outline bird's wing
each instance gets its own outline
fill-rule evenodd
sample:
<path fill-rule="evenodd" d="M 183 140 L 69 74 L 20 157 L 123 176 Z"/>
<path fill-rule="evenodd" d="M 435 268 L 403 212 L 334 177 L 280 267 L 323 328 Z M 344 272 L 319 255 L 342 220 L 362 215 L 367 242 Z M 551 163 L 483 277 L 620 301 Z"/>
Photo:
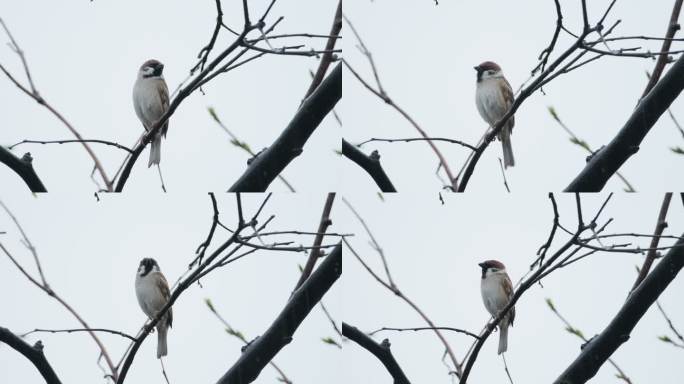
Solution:
<path fill-rule="evenodd" d="M 502 94 L 503 100 L 507 110 L 509 109 L 514 102 L 514 95 L 511 87 L 507 80 L 503 78 L 505 85 L 502 89 Z M 514 116 L 511 116 L 508 121 L 507 125 L 511 134 L 513 129 L 514 123 Z"/>
<path fill-rule="evenodd" d="M 160 102 L 162 106 L 162 110 L 165 114 L 169 107 L 169 92 L 166 83 L 163 79 L 160 79 L 157 88 L 158 93 Z M 165 136 L 168 129 L 168 119 L 161 130 L 162 134 Z"/>
<path fill-rule="evenodd" d="M 168 283 L 163 274 L 159 273 L 159 279 L 157 279 L 157 288 L 159 289 L 160 293 L 166 303 L 170 298 L 170 292 Z M 170 327 L 172 324 L 172 310 L 170 307 L 167 312 L 167 323 Z"/>
<path fill-rule="evenodd" d="M 509 300 L 512 298 L 513 294 L 513 287 L 510 278 L 506 276 L 502 285 L 505 295 L 508 299 Z M 509 312 L 509 322 L 512 326 L 515 316 L 515 309 L 516 308 L 512 307 Z"/>

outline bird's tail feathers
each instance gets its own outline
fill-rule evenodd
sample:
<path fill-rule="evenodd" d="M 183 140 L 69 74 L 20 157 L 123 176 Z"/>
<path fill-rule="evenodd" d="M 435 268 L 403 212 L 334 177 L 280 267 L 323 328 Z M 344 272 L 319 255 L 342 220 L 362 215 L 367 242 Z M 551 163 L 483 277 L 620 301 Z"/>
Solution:
<path fill-rule="evenodd" d="M 162 135 L 157 133 L 151 143 L 150 154 L 148 165 L 149 168 L 153 165 L 157 165 L 160 163 L 161 155 L 161 145 Z"/>
<path fill-rule="evenodd" d="M 157 347 L 157 359 L 167 355 L 167 333 L 168 329 L 166 325 L 162 325 L 157 328 L 157 336 L 158 340 Z"/>
<path fill-rule="evenodd" d="M 499 325 L 500 330 L 499 334 L 499 338 L 498 353 L 499 355 L 507 351 L 508 328 L 509 327 L 508 320 L 507 318 L 504 318 Z"/>
<path fill-rule="evenodd" d="M 504 162 L 504 167 L 506 168 L 514 166 L 515 162 L 513 152 L 511 138 L 511 133 L 509 128 L 505 127 L 501 132 L 500 137 L 502 143 Z"/>

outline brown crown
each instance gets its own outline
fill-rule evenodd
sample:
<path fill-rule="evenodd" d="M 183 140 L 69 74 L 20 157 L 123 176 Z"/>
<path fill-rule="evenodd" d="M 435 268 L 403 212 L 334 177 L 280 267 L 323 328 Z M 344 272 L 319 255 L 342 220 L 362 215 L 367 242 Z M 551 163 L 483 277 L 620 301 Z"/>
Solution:
<path fill-rule="evenodd" d="M 501 70 L 500 66 L 494 62 L 490 61 L 486 61 L 475 67 L 475 68 L 480 71 L 493 70 L 497 72 Z"/>
<path fill-rule="evenodd" d="M 505 268 L 504 264 L 499 261 L 495 260 L 488 260 L 478 264 L 483 268 L 490 268 L 505 269 Z"/>

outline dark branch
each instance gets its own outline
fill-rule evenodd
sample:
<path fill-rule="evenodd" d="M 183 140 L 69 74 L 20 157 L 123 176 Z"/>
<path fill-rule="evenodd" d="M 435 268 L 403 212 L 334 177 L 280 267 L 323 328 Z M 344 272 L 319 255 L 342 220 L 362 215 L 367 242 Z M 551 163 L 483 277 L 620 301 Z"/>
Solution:
<path fill-rule="evenodd" d="M 33 333 L 43 332 L 48 333 L 62 333 L 85 332 L 102 332 L 109 333 L 121 336 L 129 339 L 133 341 L 137 340 L 136 338 L 126 333 L 110 329 L 98 328 L 80 328 L 76 329 L 35 329 L 21 336 L 23 337 Z"/>
<path fill-rule="evenodd" d="M 43 347 L 41 342 L 39 341 L 33 346 L 30 345 L 6 328 L 0 327 L 0 342 L 3 342 L 27 358 L 39 371 L 47 384 L 61 384 L 60 380 L 47 360 L 43 352 Z"/>
<path fill-rule="evenodd" d="M 305 95 L 304 99 L 311 95 L 316 88 L 320 85 L 324 78 L 326 72 L 332 62 L 333 58 L 332 50 L 333 50 L 340 33 L 342 25 L 342 1 L 340 0 L 338 4 L 331 29 L 330 35 L 326 44 L 325 49 L 326 53 L 323 54 L 316 72 L 310 85 Z"/>
<path fill-rule="evenodd" d="M 638 286 L 648 274 L 653 263 L 657 255 L 657 250 L 659 241 L 664 230 L 668 225 L 666 221 L 666 216 L 672 196 L 672 192 L 667 192 L 664 197 L 659 213 L 654 232 L 645 261 L 640 270 L 639 271 L 637 278 L 631 290 L 632 291 L 638 287 Z"/>
<path fill-rule="evenodd" d="M 610 143 L 598 151 L 589 161 L 585 167 L 575 179 L 566 187 L 565 192 L 597 192 L 601 190 L 610 178 L 631 156 L 637 152 L 642 141 L 659 118 L 668 108 L 684 88 L 684 56 L 681 56 L 675 63 L 669 71 L 641 101 L 618 134 Z"/>
<path fill-rule="evenodd" d="M 373 151 L 370 156 L 365 155 L 363 152 L 342 138 L 342 154 L 365 170 L 373 179 L 382 192 L 398 192 L 380 164 L 380 156 L 377 151 Z"/>
<path fill-rule="evenodd" d="M 309 254 L 309 257 L 303 269 L 299 279 L 294 289 L 295 292 L 306 280 L 311 274 L 318 258 L 322 256 L 322 253 L 320 248 L 324 236 L 327 229 L 332 223 L 330 215 L 336 193 L 332 192 L 327 195 L 323 210 L 317 231 L 317 234 L 314 239 L 313 246 Z"/>
<path fill-rule="evenodd" d="M 394 384 L 410 384 L 410 382 L 393 356 L 390 350 L 390 344 L 387 338 L 380 344 L 379 344 L 358 329 L 343 322 L 342 325 L 342 334 L 377 357 L 394 379 Z"/>
<path fill-rule="evenodd" d="M 584 383 L 591 379 L 610 356 L 624 343 L 629 339 L 630 333 L 646 312 L 673 280 L 684 265 L 684 239 L 680 239 L 676 244 L 658 264 L 653 270 L 631 294 L 618 313 L 604 330 L 585 345 L 580 354 L 560 376 L 556 379 L 555 384 L 571 383 L 575 384 Z"/>
<path fill-rule="evenodd" d="M 64 140 L 53 140 L 49 141 L 41 140 L 23 140 L 8 147 L 10 150 L 20 145 L 25 144 L 53 144 L 76 143 L 95 143 L 107 145 L 116 147 L 125 151 L 132 154 L 134 152 L 129 148 L 115 142 L 97 139 L 68 139 Z"/>
<path fill-rule="evenodd" d="M 340 276 L 342 272 L 342 256 L 341 243 L 339 243 L 308 279 L 294 294 L 285 307 L 266 332 L 255 340 L 248 346 L 235 364 L 218 380 L 218 384 L 243 384 L 253 382 L 257 378 L 261 371 L 275 356 L 285 346 L 292 341 L 292 337 L 299 326 L 324 295 Z"/>
<path fill-rule="evenodd" d="M 677 21 L 682 7 L 683 0 L 675 0 L 668 28 L 661 48 L 661 52 L 668 52 L 670 49 L 671 43 L 675 33 L 680 27 Z M 641 98 L 645 97 L 653 88 L 660 78 L 665 67 L 668 62 L 668 55 L 660 55 L 658 58 L 652 74 L 642 95 Z"/>
<path fill-rule="evenodd" d="M 449 327 L 423 327 L 403 328 L 383 327 L 379 329 L 371 332 L 368 335 L 372 336 L 379 332 L 384 331 L 396 331 L 400 332 L 407 331 L 415 331 L 415 332 L 423 330 L 446 330 L 455 332 L 465 334 L 479 340 L 480 338 L 479 336 L 473 333 L 466 330 L 457 328 Z"/>
<path fill-rule="evenodd" d="M 271 146 L 254 158 L 245 173 L 230 187 L 229 192 L 264 192 L 270 184 L 285 168 L 292 160 L 303 152 L 303 147 L 325 117 L 340 99 L 342 94 L 342 75 L 341 64 L 338 64 L 318 88 L 304 102 L 286 128 Z"/>
<path fill-rule="evenodd" d="M 357 144 L 357 146 L 360 147 L 370 142 L 387 142 L 391 143 L 396 142 L 403 142 L 426 141 L 432 141 L 430 142 L 439 141 L 446 142 L 460 145 L 474 151 L 478 149 L 474 146 L 459 140 L 446 138 L 436 137 L 421 137 L 419 138 L 404 138 L 394 139 L 372 138 Z"/>
<path fill-rule="evenodd" d="M 32 192 L 47 192 L 46 188 L 36 173 L 32 165 L 32 158 L 28 152 L 21 158 L 17 157 L 4 147 L 0 145 L 0 162 L 6 165 L 21 177 Z"/>

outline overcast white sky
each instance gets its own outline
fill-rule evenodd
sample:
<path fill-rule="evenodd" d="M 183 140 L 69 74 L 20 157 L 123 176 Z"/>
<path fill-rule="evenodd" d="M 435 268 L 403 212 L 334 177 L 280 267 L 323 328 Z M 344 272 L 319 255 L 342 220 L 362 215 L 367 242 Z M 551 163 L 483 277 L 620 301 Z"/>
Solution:
<path fill-rule="evenodd" d="M 385 195 L 384 203 L 376 197 L 347 197 L 362 215 L 385 252 L 392 275 L 399 288 L 439 326 L 456 327 L 478 333 L 489 319 L 480 295 L 480 262 L 489 259 L 502 260 L 515 284 L 528 270 L 538 249 L 547 239 L 553 216 L 550 202 L 543 192 L 504 198 L 484 199 L 472 194 L 445 196 L 445 206 L 436 199 L 407 194 Z M 562 315 L 589 337 L 599 333 L 618 311 L 636 277 L 635 266 L 643 264 L 643 255 L 603 252 L 555 272 L 524 294 L 516 306 L 516 323 L 509 333 L 508 365 L 515 383 L 550 383 L 579 355 L 581 340 L 564 331 L 564 326 L 547 307 L 544 298 L 551 298 Z M 418 327 L 427 325 L 408 305 L 376 282 L 354 257 L 345 249 L 343 288 L 344 320 L 366 332 L 385 327 Z M 654 305 L 631 334 L 631 339 L 612 356 L 634 383 L 680 384 L 682 351 L 658 340 L 656 336 L 671 335 L 664 319 Z M 412 383 L 451 383 L 441 359 L 444 348 L 432 331 L 417 332 L 380 332 L 375 340 L 390 339 L 394 355 Z M 616 195 L 607 206 L 601 222 L 614 217 L 606 233 L 634 232 L 652 233 L 662 199 L 662 194 L 641 194 L 637 196 Z M 348 343 L 345 349 L 345 364 L 356 369 L 345 370 L 347 383 L 389 383 L 389 374 L 376 358 L 356 345 Z M 482 349 L 469 379 L 470 383 L 508 383 L 501 358 L 496 355 L 498 333 L 492 335 Z M 364 234 L 357 221 L 346 208 L 337 210 L 343 221 L 342 228 L 356 232 L 350 243 L 373 269 L 384 276 L 379 256 L 368 244 L 369 237 Z M 684 311 L 679 294 L 684 288 L 684 282 L 679 276 L 659 299 L 679 330 L 684 326 Z M 684 226 L 684 210 L 680 196 L 675 194 L 671 202 L 665 234 L 681 236 Z M 577 225 L 573 195 L 557 195 L 562 224 L 572 229 Z M 468 336 L 444 331 L 455 353 L 461 359 L 473 340 Z M 584 217 L 592 217 L 604 198 L 604 194 L 583 196 Z M 619 383 L 612 367 L 606 363 L 592 383 Z M 649 238 L 633 242 L 635 246 L 648 247 Z M 551 251 L 563 244 L 557 241 Z M 561 234 L 558 241 L 569 238 Z"/>
<path fill-rule="evenodd" d="M 438 7 L 430 0 L 417 1 L 356 1 L 345 3 L 345 13 L 357 29 L 374 58 L 385 90 L 395 102 L 412 116 L 430 136 L 458 139 L 475 145 L 487 128 L 477 112 L 474 100 L 475 86 L 474 66 L 486 60 L 498 61 L 515 91 L 528 78 L 540 52 L 547 47 L 556 24 L 554 1 L 540 0 L 522 2 L 480 1 L 476 2 L 440 1 Z M 607 57 L 555 80 L 545 88 L 546 94 L 537 93 L 523 103 L 515 117 L 516 125 L 512 139 L 517 165 L 506 173 L 512 191 L 562 190 L 584 167 L 587 152 L 568 141 L 568 136 L 550 116 L 546 107 L 554 106 L 563 121 L 579 136 L 596 149 L 610 141 L 627 120 L 646 84 L 646 71 L 652 71 L 654 60 Z M 684 140 L 669 117 L 664 114 L 644 141 L 639 152 L 620 169 L 638 191 L 681 190 L 684 186 L 681 169 L 684 165 L 684 156 L 672 153 L 669 147 L 684 146 Z M 353 144 L 375 137 L 384 138 L 419 137 L 418 133 L 405 119 L 362 86 L 349 71 L 345 70 L 344 93 L 347 113 L 344 136 Z M 438 159 L 425 142 L 407 143 L 372 143 L 362 146 L 365 153 L 378 149 L 385 169 L 399 191 L 438 190 L 442 185 L 434 175 Z M 623 20 L 614 32 L 615 36 L 639 35 L 664 36 L 674 2 L 661 0 L 652 2 L 617 1 L 606 23 L 609 27 L 617 19 Z M 497 158 L 502 156 L 500 143 L 496 142 L 487 149 L 467 187 L 472 191 L 504 190 Z M 342 166 L 347 190 L 377 190 L 375 184 L 358 166 L 348 161 Z M 369 81 L 375 84 L 367 60 L 359 51 L 354 37 L 349 33 L 344 42 L 346 60 Z M 457 144 L 437 143 L 455 174 L 470 151 Z M 562 1 L 565 26 L 576 32 L 581 24 L 580 2 Z M 590 21 L 600 19 L 610 0 L 588 1 Z M 571 37 L 562 32 L 557 45 L 556 55 L 572 43 Z M 684 104 L 677 99 L 670 110 L 681 120 L 684 115 Z M 645 44 L 639 40 L 634 45 L 657 52 L 660 42 Z M 622 190 L 622 183 L 613 177 L 605 190 Z M 681 43 L 672 45 L 676 49 L 682 49 Z"/>
<path fill-rule="evenodd" d="M 52 194 L 36 199 L 30 196 L 3 196 L 2 201 L 11 208 L 23 225 L 40 255 L 43 269 L 51 286 L 81 314 L 91 326 L 121 330 L 134 335 L 146 319 L 134 294 L 134 279 L 140 258 L 155 257 L 171 285 L 187 268 L 197 247 L 206 237 L 211 221 L 212 212 L 209 196 L 197 194 L 191 197 L 174 194 L 152 199 L 142 194 L 131 195 L 123 199 L 117 196 L 103 196 L 101 202 L 76 197 L 72 199 Z M 202 280 L 203 287 L 193 286 L 184 293 L 174 305 L 174 323 L 169 335 L 169 354 L 164 362 L 172 383 L 213 383 L 240 357 L 241 342 L 223 331 L 223 326 L 207 309 L 203 299 L 210 297 L 215 306 L 231 325 L 251 340 L 265 331 L 285 305 L 299 276 L 298 264 L 306 263 L 306 253 L 260 251 L 212 273 Z M 80 326 L 65 309 L 24 278 L 4 254 L 0 258 L 0 307 L 4 308 L 0 325 L 19 334 L 37 328 L 72 328 Z M 321 309 L 316 307 L 302 324 L 291 343 L 282 350 L 274 360 L 294 383 L 317 383 L 327 381 L 331 373 L 339 370 L 341 351 L 337 347 L 322 343 L 321 338 L 330 336 L 340 341 Z M 95 363 L 99 353 L 94 343 L 85 333 L 77 334 L 38 334 L 27 337 L 31 344 L 40 338 L 45 346 L 45 353 L 64 383 L 102 383 L 102 373 Z M 277 215 L 268 228 L 276 230 L 316 231 L 326 196 L 297 195 L 273 196 L 261 216 L 262 223 L 272 214 Z M 0 350 L 0 383 L 40 383 L 40 375 L 22 355 L 2 344 Z M 155 355 L 156 335 L 151 335 L 139 351 L 127 379 L 130 383 L 164 383 L 160 367 Z M 20 242 L 19 234 L 3 210 L 0 214 L 0 240 L 32 274 L 36 271 L 30 255 Z M 232 228 L 237 219 L 234 196 L 218 195 L 218 201 L 223 223 Z M 103 333 L 101 338 L 117 362 L 129 340 Z M 334 286 L 323 300 L 330 312 L 340 322 L 341 306 L 338 287 Z M 262 195 L 244 196 L 245 215 L 252 215 L 261 202 Z M 267 366 L 255 383 L 276 383 L 276 372 Z M 312 237 L 296 237 L 297 244 L 311 245 Z M 226 239 L 224 232 L 217 232 L 215 246 Z M 334 222 L 329 230 L 337 231 L 339 226 Z M 315 364 L 309 363 L 312 356 L 316 357 Z"/>
<path fill-rule="evenodd" d="M 26 55 L 37 89 L 84 137 L 114 141 L 131 147 L 143 130 L 133 110 L 132 89 L 140 65 L 149 58 L 156 58 L 165 63 L 164 76 L 171 92 L 186 78 L 201 48 L 207 44 L 215 26 L 216 10 L 214 1 L 84 1 L 61 3 L 42 0 L 6 2 L 0 14 Z M 185 100 L 171 118 L 167 137 L 162 146 L 162 166 L 168 191 L 187 191 L 226 190 L 244 172 L 249 155 L 231 144 L 228 135 L 221 130 L 206 111 L 213 106 L 223 122 L 256 152 L 270 145 L 291 119 L 311 81 L 309 71 L 317 68 L 318 58 L 268 55 L 219 77 L 204 88 L 205 96 L 198 92 Z M 10 145 L 25 139 L 41 140 L 72 139 L 72 135 L 54 116 L 16 88 L 3 74 L 0 84 L 0 98 L 5 104 L 1 118 L 0 145 Z M 49 191 L 91 191 L 97 189 L 88 177 L 93 164 L 80 144 L 51 145 L 27 144 L 15 148 L 14 153 L 21 157 L 27 150 L 34 156 L 34 166 Z M 307 144 L 303 153 L 285 170 L 284 175 L 298 190 L 327 191 L 335 189 L 338 182 L 334 172 L 316 172 L 334 166 L 338 158 L 334 151 L 339 148 L 339 126 L 331 116 L 324 120 Z M 297 2 L 277 1 L 266 21 L 268 25 L 284 15 L 274 33 L 329 33 L 337 3 L 333 0 L 306 0 Z M 160 191 L 157 170 L 147 168 L 148 148 L 134 168 L 125 190 L 130 191 Z M 92 144 L 111 178 L 127 153 L 114 147 Z M 0 62 L 24 83 L 23 69 L 17 56 L 5 43 L 10 40 L 1 33 Z M 236 30 L 243 26 L 242 1 L 223 1 L 224 22 Z M 324 47 L 325 39 L 293 38 L 273 42 L 274 46 L 305 44 L 307 49 Z M 0 169 L 0 184 L 20 190 L 27 188 L 13 172 L 3 165 Z M 257 21 L 270 1 L 249 1 L 252 16 Z M 222 31 L 214 52 L 218 53 L 232 42 L 230 33 Z M 275 191 L 286 190 L 283 184 L 276 180 L 270 188 Z M 307 176 L 314 172 L 319 174 L 315 181 Z"/>

